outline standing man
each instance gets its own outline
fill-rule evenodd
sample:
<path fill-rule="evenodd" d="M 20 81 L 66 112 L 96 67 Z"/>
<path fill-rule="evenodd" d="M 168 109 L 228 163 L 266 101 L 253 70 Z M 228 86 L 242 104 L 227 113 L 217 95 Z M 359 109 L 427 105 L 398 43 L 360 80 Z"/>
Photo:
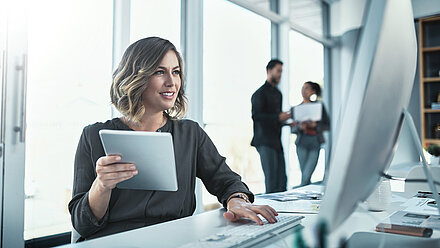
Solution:
<path fill-rule="evenodd" d="M 252 96 L 252 115 L 254 132 L 254 136 L 252 140 L 251 145 L 255 147 L 259 153 L 262 166 L 265 177 L 266 193 L 280 192 L 286 190 L 287 182 L 283 149 L 281 142 L 281 128 L 284 122 L 291 117 L 290 112 L 282 112 L 282 95 L 277 86 L 280 81 L 283 63 L 279 60 L 273 59 L 266 65 L 267 76 L 267 80 Z"/>

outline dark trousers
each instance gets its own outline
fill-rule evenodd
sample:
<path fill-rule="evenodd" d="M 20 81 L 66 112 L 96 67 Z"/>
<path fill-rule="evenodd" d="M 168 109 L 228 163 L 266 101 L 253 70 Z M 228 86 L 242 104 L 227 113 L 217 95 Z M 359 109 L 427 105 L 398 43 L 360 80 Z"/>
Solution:
<path fill-rule="evenodd" d="M 267 146 L 259 146 L 256 148 L 259 153 L 262 166 L 265 177 L 266 193 L 272 193 L 277 192 L 286 191 L 287 182 L 287 178 L 285 168 L 285 163 L 284 154 L 282 150 L 277 150 Z"/>
<path fill-rule="evenodd" d="M 298 156 L 299 163 L 302 174 L 301 179 L 301 186 L 307 185 L 311 183 L 311 178 L 314 171 L 316 167 L 318 161 L 321 145 L 318 140 L 317 136 L 313 136 L 303 135 L 300 141 L 297 145 L 296 151 Z"/>

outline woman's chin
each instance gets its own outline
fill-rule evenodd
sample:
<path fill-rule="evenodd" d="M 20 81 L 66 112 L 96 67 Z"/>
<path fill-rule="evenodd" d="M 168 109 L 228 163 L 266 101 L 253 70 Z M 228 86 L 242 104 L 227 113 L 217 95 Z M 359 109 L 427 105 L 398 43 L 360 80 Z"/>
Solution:
<path fill-rule="evenodd" d="M 170 109 L 175 105 L 173 104 L 167 104 L 162 106 L 161 107 L 162 111 L 165 111 Z"/>

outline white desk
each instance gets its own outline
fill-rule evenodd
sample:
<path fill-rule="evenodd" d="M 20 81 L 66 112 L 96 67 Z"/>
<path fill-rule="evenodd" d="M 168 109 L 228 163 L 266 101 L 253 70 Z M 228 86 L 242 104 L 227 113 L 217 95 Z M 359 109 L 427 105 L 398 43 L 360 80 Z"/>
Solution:
<path fill-rule="evenodd" d="M 229 223 L 223 217 L 224 209 L 218 209 L 212 211 L 168 222 L 108 236 L 74 244 L 63 246 L 64 247 L 76 247 L 87 248 L 104 247 L 108 248 L 115 247 L 175 247 L 198 240 L 202 238 L 219 232 L 225 228 Z M 401 203 L 394 201 L 388 211 L 384 212 L 370 212 L 358 208 L 343 225 L 338 228 L 328 239 L 330 247 L 336 247 L 341 237 L 349 237 L 355 232 L 363 231 L 374 232 L 376 226 L 378 222 L 385 218 L 394 211 L 404 209 L 400 205 Z M 317 218 L 317 214 L 291 214 L 305 216 L 301 225 L 305 227 L 303 231 L 307 239 L 308 229 L 312 227 Z M 259 247 L 284 247 L 284 242 L 280 240 L 280 237 L 276 237 L 263 243 Z M 292 245 L 294 237 L 293 232 L 287 231 L 281 235 L 281 236 L 290 247 Z M 435 229 L 432 238 L 440 238 L 440 232 Z M 393 193 L 393 195 L 406 198 L 410 198 L 402 193 Z M 311 190 L 314 186 L 307 186 Z"/>

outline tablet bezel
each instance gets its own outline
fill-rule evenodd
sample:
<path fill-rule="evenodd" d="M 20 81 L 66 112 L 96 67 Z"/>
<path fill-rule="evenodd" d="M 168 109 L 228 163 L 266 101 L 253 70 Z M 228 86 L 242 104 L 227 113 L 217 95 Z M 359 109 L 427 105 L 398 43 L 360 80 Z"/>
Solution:
<path fill-rule="evenodd" d="M 127 130 L 112 130 L 104 129 L 99 131 L 99 135 L 106 155 L 121 155 L 122 158 L 120 163 L 134 163 L 138 169 L 138 174 L 125 181 L 118 183 L 116 187 L 120 189 L 145 190 L 172 191 L 177 191 L 178 187 L 177 176 L 172 136 L 170 133 L 162 132 L 131 131 Z"/>

